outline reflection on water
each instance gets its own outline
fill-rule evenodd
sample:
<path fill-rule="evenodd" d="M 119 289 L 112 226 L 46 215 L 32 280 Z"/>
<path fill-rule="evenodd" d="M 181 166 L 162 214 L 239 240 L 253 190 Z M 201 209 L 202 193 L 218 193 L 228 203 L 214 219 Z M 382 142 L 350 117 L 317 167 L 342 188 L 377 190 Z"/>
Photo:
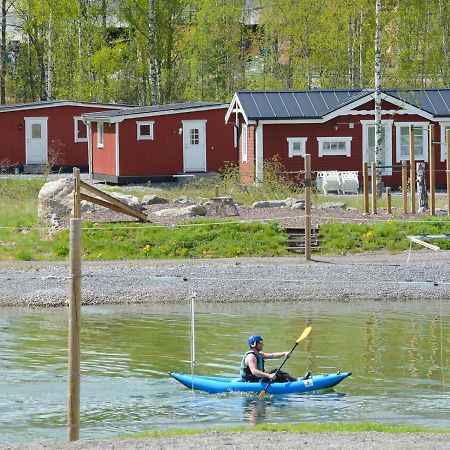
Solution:
<path fill-rule="evenodd" d="M 308 370 L 314 373 L 351 371 L 354 375 L 331 391 L 303 395 L 267 396 L 263 399 L 247 394 L 227 394 L 213 395 L 191 391 L 167 376 L 167 372 L 190 372 L 189 316 L 187 311 L 160 311 L 96 307 L 83 308 L 81 382 L 81 438 L 100 438 L 152 429 L 159 430 L 244 424 L 344 421 L 350 422 L 369 421 L 447 428 L 450 411 L 450 396 L 448 392 L 450 323 L 449 314 L 422 309 L 418 312 L 384 310 L 327 312 L 316 307 L 298 305 L 291 309 L 247 311 L 229 309 L 204 311 L 196 315 L 196 374 L 236 377 L 248 335 L 258 333 L 264 335 L 266 351 L 289 350 L 306 325 L 311 322 L 314 331 L 298 346 L 285 369 L 294 376 L 301 376 Z M 67 310 L 39 311 L 0 310 L 0 443 L 43 440 L 64 440 L 67 403 Z M 268 368 L 277 367 L 278 361 L 270 361 Z"/>

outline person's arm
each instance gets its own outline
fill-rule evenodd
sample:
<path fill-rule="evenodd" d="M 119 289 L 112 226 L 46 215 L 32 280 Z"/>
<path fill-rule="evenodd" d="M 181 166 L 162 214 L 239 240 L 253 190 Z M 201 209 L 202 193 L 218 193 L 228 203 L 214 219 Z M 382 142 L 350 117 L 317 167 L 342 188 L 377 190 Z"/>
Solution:
<path fill-rule="evenodd" d="M 284 357 L 288 357 L 289 358 L 291 354 L 291 352 L 283 352 L 269 353 L 265 353 L 261 352 L 261 356 L 262 355 L 264 359 L 276 359 Z"/>
<path fill-rule="evenodd" d="M 257 369 L 257 363 L 256 356 L 252 354 L 248 354 L 246 358 L 246 363 L 254 376 L 259 377 L 267 378 L 271 379 L 275 377 L 275 373 L 268 373 L 261 371 Z"/>

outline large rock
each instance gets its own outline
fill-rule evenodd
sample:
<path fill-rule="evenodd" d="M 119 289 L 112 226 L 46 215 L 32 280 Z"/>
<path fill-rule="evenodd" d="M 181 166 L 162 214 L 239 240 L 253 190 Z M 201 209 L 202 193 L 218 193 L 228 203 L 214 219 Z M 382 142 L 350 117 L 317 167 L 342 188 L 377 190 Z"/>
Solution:
<path fill-rule="evenodd" d="M 155 214 L 161 217 L 184 217 L 203 216 L 207 216 L 207 210 L 206 206 L 202 205 L 192 205 L 187 207 L 182 208 L 170 209 L 166 209 L 155 212 Z"/>
<path fill-rule="evenodd" d="M 112 192 L 107 194 L 109 194 L 109 195 L 131 207 L 135 209 L 139 210 L 143 209 L 141 203 L 137 197 L 131 195 L 119 193 L 120 192 Z"/>
<path fill-rule="evenodd" d="M 337 202 L 329 202 L 318 206 L 317 209 L 346 209 L 347 207 L 345 203 Z"/>
<path fill-rule="evenodd" d="M 160 197 L 156 195 L 147 195 L 145 196 L 144 196 L 141 203 L 142 203 L 142 205 L 164 204 L 170 203 L 169 202 L 167 199 Z"/>
<path fill-rule="evenodd" d="M 57 220 L 57 219 L 68 215 L 71 213 L 73 204 L 73 178 L 62 178 L 57 180 L 46 183 L 41 189 L 38 195 L 39 204 L 38 207 L 38 215 L 39 219 L 48 219 Z"/>
<path fill-rule="evenodd" d="M 282 207 L 286 206 L 286 200 L 270 200 L 266 201 L 258 201 L 252 204 L 252 208 L 273 208 Z"/>

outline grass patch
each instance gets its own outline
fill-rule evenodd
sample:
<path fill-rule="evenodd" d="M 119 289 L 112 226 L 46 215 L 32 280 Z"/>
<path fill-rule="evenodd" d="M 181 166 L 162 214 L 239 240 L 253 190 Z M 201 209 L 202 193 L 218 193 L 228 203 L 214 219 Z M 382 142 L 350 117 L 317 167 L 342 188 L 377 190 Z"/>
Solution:
<path fill-rule="evenodd" d="M 333 221 L 322 225 L 319 230 L 319 236 L 322 253 L 354 253 L 368 251 L 387 250 L 393 253 L 397 253 L 409 249 L 411 244 L 405 236 L 412 235 L 436 235 L 448 233 L 450 229 L 450 217 L 446 216 L 438 217 L 433 217 L 429 216 L 413 222 L 390 220 L 384 222 L 366 223 L 341 223 L 337 221 Z M 449 239 L 429 241 L 443 249 L 450 249 L 450 236 Z M 422 248 L 413 243 L 413 248 Z"/>
<path fill-rule="evenodd" d="M 326 432 L 379 432 L 400 434 L 403 433 L 423 433 L 446 434 L 450 433 L 450 430 L 435 429 L 403 425 L 396 426 L 380 424 L 368 422 L 360 422 L 358 423 L 331 423 L 315 424 L 311 423 L 293 424 L 266 424 L 254 426 L 245 426 L 203 429 L 193 429 L 173 430 L 161 432 L 155 431 L 146 431 L 132 435 L 120 436 L 123 438 L 150 438 L 180 436 L 187 435 L 200 434 L 213 431 L 218 432 L 246 432 L 250 431 L 291 432 L 297 433 L 312 432 Z"/>

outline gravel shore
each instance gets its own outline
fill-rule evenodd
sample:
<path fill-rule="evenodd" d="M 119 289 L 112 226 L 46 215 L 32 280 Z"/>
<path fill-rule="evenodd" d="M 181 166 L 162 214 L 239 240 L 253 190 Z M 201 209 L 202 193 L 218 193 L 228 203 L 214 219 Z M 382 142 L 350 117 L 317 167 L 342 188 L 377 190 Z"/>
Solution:
<path fill-rule="evenodd" d="M 82 300 L 83 305 L 110 304 L 124 304 L 167 305 L 184 303 L 195 290 L 200 304 L 241 303 L 275 303 L 318 302 L 322 303 L 383 302 L 430 302 L 450 299 L 450 252 L 415 251 L 394 255 L 383 253 L 316 257 L 307 263 L 303 257 L 223 259 L 207 260 L 180 260 L 96 261 L 83 263 Z M 0 307 L 20 307 L 63 306 L 67 304 L 69 275 L 67 263 L 54 263 L 36 262 L 12 263 L 0 262 Z"/>
<path fill-rule="evenodd" d="M 279 432 L 247 432 L 243 433 L 221 432 L 209 432 L 201 434 L 172 437 L 166 437 L 143 439 L 123 439 L 92 441 L 82 441 L 70 443 L 38 443 L 14 445 L 0 445 L 0 450 L 58 450 L 63 448 L 69 450 L 117 450 L 166 449 L 181 450 L 205 448 L 214 450 L 235 449 L 262 449 L 275 448 L 281 450 L 290 450 L 304 447 L 308 449 L 340 449 L 344 448 L 357 449 L 420 449 L 427 450 L 448 448 L 448 434 L 415 433 L 401 434 L 396 434 L 376 432 L 352 433 L 301 433 Z"/>

